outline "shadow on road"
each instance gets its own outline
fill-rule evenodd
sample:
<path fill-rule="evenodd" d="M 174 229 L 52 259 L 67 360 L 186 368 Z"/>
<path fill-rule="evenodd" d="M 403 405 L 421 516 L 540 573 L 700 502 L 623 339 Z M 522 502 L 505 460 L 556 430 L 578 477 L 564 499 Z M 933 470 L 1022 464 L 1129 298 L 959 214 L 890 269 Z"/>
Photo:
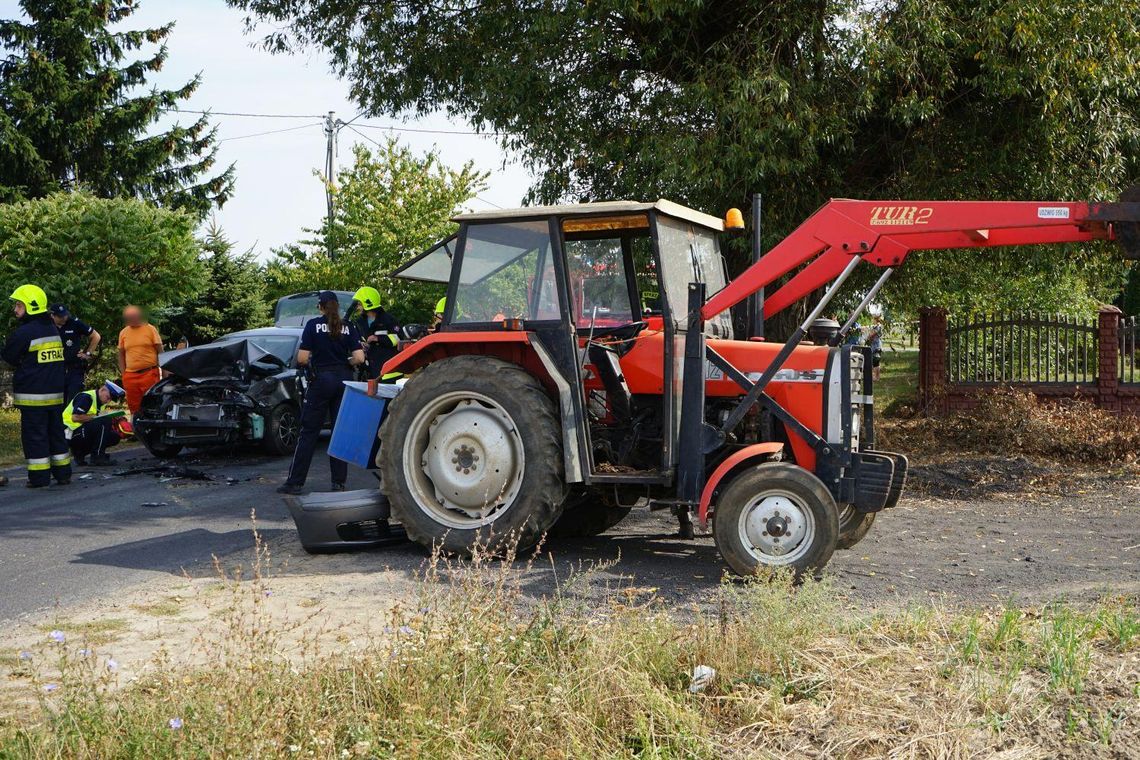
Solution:
<path fill-rule="evenodd" d="M 79 553 L 72 563 L 110 566 L 130 569 L 166 572 L 193 577 L 206 577 L 214 574 L 213 557 L 227 557 L 241 551 L 246 559 L 253 560 L 254 535 L 251 530 L 237 530 L 219 533 L 203 529 L 193 529 L 177 533 L 125 543 Z M 284 529 L 270 529 L 260 531 L 263 540 L 273 540 L 292 532 Z"/>

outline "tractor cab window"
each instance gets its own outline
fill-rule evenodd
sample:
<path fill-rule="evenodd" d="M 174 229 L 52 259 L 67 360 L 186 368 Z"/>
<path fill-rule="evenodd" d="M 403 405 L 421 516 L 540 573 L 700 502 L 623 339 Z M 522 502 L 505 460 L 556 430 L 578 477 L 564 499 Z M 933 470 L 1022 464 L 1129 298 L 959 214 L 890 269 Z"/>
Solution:
<path fill-rule="evenodd" d="M 684 324 L 688 300 L 688 285 L 693 282 L 703 282 L 706 286 L 706 297 L 710 297 L 726 286 L 725 267 L 715 232 L 684 220 L 662 215 L 658 217 L 658 236 L 663 272 L 663 281 L 674 322 L 678 328 Z M 731 317 L 727 311 L 706 322 L 705 332 L 709 337 L 732 338 Z"/>
<path fill-rule="evenodd" d="M 577 328 L 581 331 L 616 328 L 642 320 L 642 307 L 638 293 L 634 249 L 651 252 L 647 217 L 644 213 L 631 216 L 573 218 L 563 221 L 564 244 L 571 295 L 571 312 Z"/>
<path fill-rule="evenodd" d="M 475 323 L 498 322 L 507 319 L 540 320 L 559 319 L 558 299 L 547 224 L 544 220 L 498 224 L 473 224 L 468 227 L 461 261 L 455 308 L 451 323 Z"/>

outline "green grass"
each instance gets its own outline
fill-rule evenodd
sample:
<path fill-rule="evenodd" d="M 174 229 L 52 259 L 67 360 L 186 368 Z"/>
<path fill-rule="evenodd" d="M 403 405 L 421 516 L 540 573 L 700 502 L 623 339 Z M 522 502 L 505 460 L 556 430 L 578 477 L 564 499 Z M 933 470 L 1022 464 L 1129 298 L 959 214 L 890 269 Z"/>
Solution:
<path fill-rule="evenodd" d="M 119 685 L 104 663 L 108 654 L 49 644 L 34 654 L 31 676 L 19 676 L 41 705 L 38 712 L 0 720 L 0 757 L 237 757 L 694 758 L 803 756 L 810 753 L 857 758 L 902 754 L 929 757 L 988 756 L 1008 747 L 1031 746 L 1044 756 L 1079 755 L 1098 745 L 1128 747 L 1136 732 L 1126 720 L 1140 705 L 1133 678 L 1138 608 L 1127 596 L 1093 603 L 1085 610 L 1058 603 L 1041 609 L 955 610 L 929 605 L 869 616 L 851 608 L 828 582 L 793 585 L 785 579 L 726 583 L 709 595 L 707 608 L 679 615 L 662 601 L 615 593 L 607 603 L 583 603 L 574 581 L 555 597 L 536 604 L 521 592 L 527 575 L 510 565 L 453 564 L 435 566 L 419 598 L 389 614 L 386 634 L 353 648 L 284 643 L 290 626 L 272 618 L 262 578 L 229 584 L 218 634 L 202 632 L 198 667 L 178 667 L 161 655 L 131 683 Z M 691 672 L 699 664 L 717 671 L 702 691 L 690 692 Z"/>
<path fill-rule="evenodd" d="M 23 462 L 23 457 L 20 433 L 20 422 L 19 411 L 14 408 L 0 408 L 0 467 L 9 466 Z"/>
<path fill-rule="evenodd" d="M 880 379 L 874 388 L 876 410 L 882 410 L 882 414 L 889 416 L 902 405 L 915 403 L 918 384 L 919 355 L 917 350 L 888 351 L 883 354 Z"/>

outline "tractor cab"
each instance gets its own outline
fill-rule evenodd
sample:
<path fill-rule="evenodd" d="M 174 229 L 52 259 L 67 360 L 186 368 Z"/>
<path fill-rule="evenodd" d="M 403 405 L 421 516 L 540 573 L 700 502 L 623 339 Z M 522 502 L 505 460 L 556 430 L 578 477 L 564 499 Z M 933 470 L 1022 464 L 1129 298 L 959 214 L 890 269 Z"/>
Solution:
<path fill-rule="evenodd" d="M 726 287 L 726 273 L 718 239 L 724 228 L 722 220 L 664 200 L 652 203 L 608 202 L 470 213 L 458 216 L 459 231 L 394 272 L 396 277 L 447 284 L 447 306 L 434 341 L 437 351 L 479 351 L 528 365 L 559 402 L 566 482 L 586 486 L 612 485 L 607 494 L 617 504 L 651 494 L 673 483 L 678 462 L 684 364 L 682 360 L 690 310 L 689 289 L 696 282 L 710 295 Z M 732 340 L 732 321 L 726 312 L 702 323 L 708 339 Z"/>

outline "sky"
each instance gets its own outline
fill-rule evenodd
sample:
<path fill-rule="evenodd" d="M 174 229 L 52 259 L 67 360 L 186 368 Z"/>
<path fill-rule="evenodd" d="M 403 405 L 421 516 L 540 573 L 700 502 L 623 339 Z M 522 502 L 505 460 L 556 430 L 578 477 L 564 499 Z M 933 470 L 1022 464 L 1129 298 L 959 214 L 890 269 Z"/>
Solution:
<path fill-rule="evenodd" d="M 181 107 L 215 112 L 212 122 L 218 126 L 218 166 L 236 165 L 236 186 L 234 195 L 215 217 L 238 250 L 252 249 L 264 260 L 271 248 L 303 238 L 303 228 L 317 226 L 325 212 L 324 187 L 312 172 L 324 168 L 326 139 L 321 123 L 327 111 L 346 122 L 359 114 L 355 105 L 347 99 L 348 85 L 331 74 L 325 57 L 318 51 L 297 55 L 272 55 L 255 47 L 257 36 L 244 34 L 243 14 L 227 6 L 223 0 L 142 0 L 123 28 L 150 28 L 175 20 L 176 26 L 167 41 L 169 57 L 162 71 L 149 77 L 149 83 L 164 88 L 178 88 L 198 73 L 203 79 L 198 91 Z M 406 130 L 415 129 L 471 132 L 470 126 L 440 114 L 415 121 L 389 117 L 361 117 L 351 125 L 369 138 L 383 142 L 392 133 L 419 154 L 437 148 L 445 164 L 458 168 L 471 159 L 478 169 L 490 172 L 487 189 L 469 203 L 471 210 L 518 206 L 532 181 L 531 174 L 491 138 L 469 134 L 434 134 Z M 338 164 L 351 161 L 353 143 L 371 144 L 361 134 L 345 128 L 338 133 Z M 0 0 L 0 18 L 22 17 L 17 0 Z M 220 112 L 303 115 L 309 118 L 267 118 L 224 116 Z M 195 114 L 173 115 L 189 123 Z M 396 131 L 373 128 L 378 125 L 404 128 Z"/>

